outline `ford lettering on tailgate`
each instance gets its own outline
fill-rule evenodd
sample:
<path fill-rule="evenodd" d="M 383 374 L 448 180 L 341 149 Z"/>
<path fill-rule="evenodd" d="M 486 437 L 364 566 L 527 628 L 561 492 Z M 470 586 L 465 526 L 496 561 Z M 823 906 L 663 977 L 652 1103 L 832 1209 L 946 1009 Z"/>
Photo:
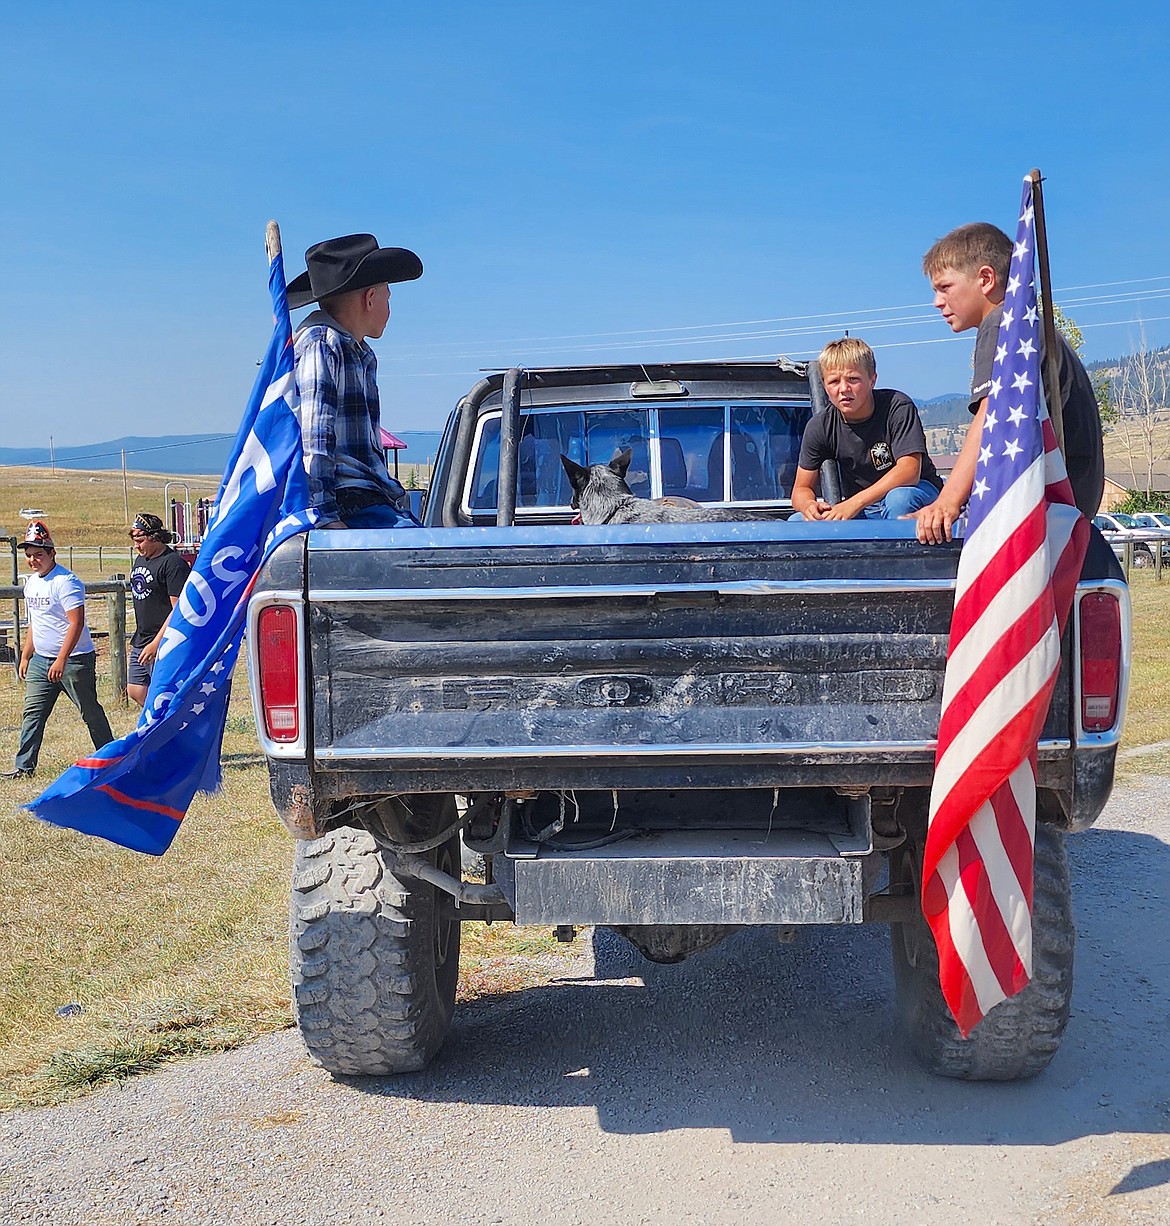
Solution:
<path fill-rule="evenodd" d="M 873 670 L 822 672 L 724 672 L 703 676 L 691 673 L 672 679 L 623 674 L 535 679 L 528 677 L 450 678 L 437 682 L 403 680 L 390 683 L 388 697 L 397 711 L 451 711 L 524 710 L 544 706 L 562 708 L 646 707 L 660 704 L 675 705 L 734 706 L 801 705 L 814 702 L 869 703 L 930 701 L 938 692 L 938 675 L 926 670 Z"/>

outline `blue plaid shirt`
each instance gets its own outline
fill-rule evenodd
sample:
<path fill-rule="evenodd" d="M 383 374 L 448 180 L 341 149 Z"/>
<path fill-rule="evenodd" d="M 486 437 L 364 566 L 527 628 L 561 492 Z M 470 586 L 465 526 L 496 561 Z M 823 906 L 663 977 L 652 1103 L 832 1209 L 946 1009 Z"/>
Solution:
<path fill-rule="evenodd" d="M 402 485 L 388 474 L 385 453 L 379 441 L 380 407 L 376 378 L 377 360 L 370 346 L 354 337 L 323 310 L 317 309 L 302 322 L 294 337 L 295 375 L 300 397 L 300 420 L 311 507 L 320 511 L 322 524 L 345 519 L 347 512 L 375 504 L 397 505 L 404 493 Z"/>

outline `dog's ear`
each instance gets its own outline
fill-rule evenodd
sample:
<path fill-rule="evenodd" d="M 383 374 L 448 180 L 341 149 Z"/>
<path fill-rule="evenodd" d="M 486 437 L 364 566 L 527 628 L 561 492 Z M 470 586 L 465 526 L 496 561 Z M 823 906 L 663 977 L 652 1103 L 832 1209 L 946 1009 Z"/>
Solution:
<path fill-rule="evenodd" d="M 632 450 L 628 448 L 615 455 L 608 466 L 618 477 L 624 480 L 632 460 Z"/>
<path fill-rule="evenodd" d="M 560 457 L 572 489 L 579 492 L 587 482 L 589 469 L 572 461 L 569 457 L 562 453 Z"/>

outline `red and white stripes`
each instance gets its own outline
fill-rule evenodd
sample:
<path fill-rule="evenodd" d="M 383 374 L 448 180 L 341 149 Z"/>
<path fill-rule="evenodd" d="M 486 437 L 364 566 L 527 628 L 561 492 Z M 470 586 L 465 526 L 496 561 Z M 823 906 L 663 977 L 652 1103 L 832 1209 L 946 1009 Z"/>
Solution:
<path fill-rule="evenodd" d="M 1060 645 L 1087 541 L 1088 523 L 1077 513 L 1050 421 L 1042 416 L 1045 449 L 1002 496 L 965 542 L 959 565 L 923 871 L 923 908 L 938 945 L 941 987 L 964 1036 L 991 1008 L 1026 985 L 1031 975 L 1031 917 L 1037 745 L 1060 666 Z"/>

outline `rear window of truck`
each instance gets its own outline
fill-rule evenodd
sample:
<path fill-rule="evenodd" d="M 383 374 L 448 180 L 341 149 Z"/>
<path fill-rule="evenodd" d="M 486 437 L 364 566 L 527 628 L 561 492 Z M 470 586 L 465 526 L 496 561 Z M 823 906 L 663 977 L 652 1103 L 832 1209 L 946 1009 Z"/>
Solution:
<path fill-rule="evenodd" d="M 569 509 L 572 493 L 560 459 L 562 453 L 579 464 L 606 463 L 628 447 L 633 454 L 627 480 L 635 496 L 650 498 L 675 495 L 710 504 L 789 504 L 803 430 L 812 412 L 806 404 L 736 403 L 691 404 L 687 406 L 614 405 L 526 410 L 521 412 L 518 457 L 517 511 Z M 496 510 L 500 420 L 499 411 L 483 414 L 478 424 L 464 508 L 472 513 Z"/>

